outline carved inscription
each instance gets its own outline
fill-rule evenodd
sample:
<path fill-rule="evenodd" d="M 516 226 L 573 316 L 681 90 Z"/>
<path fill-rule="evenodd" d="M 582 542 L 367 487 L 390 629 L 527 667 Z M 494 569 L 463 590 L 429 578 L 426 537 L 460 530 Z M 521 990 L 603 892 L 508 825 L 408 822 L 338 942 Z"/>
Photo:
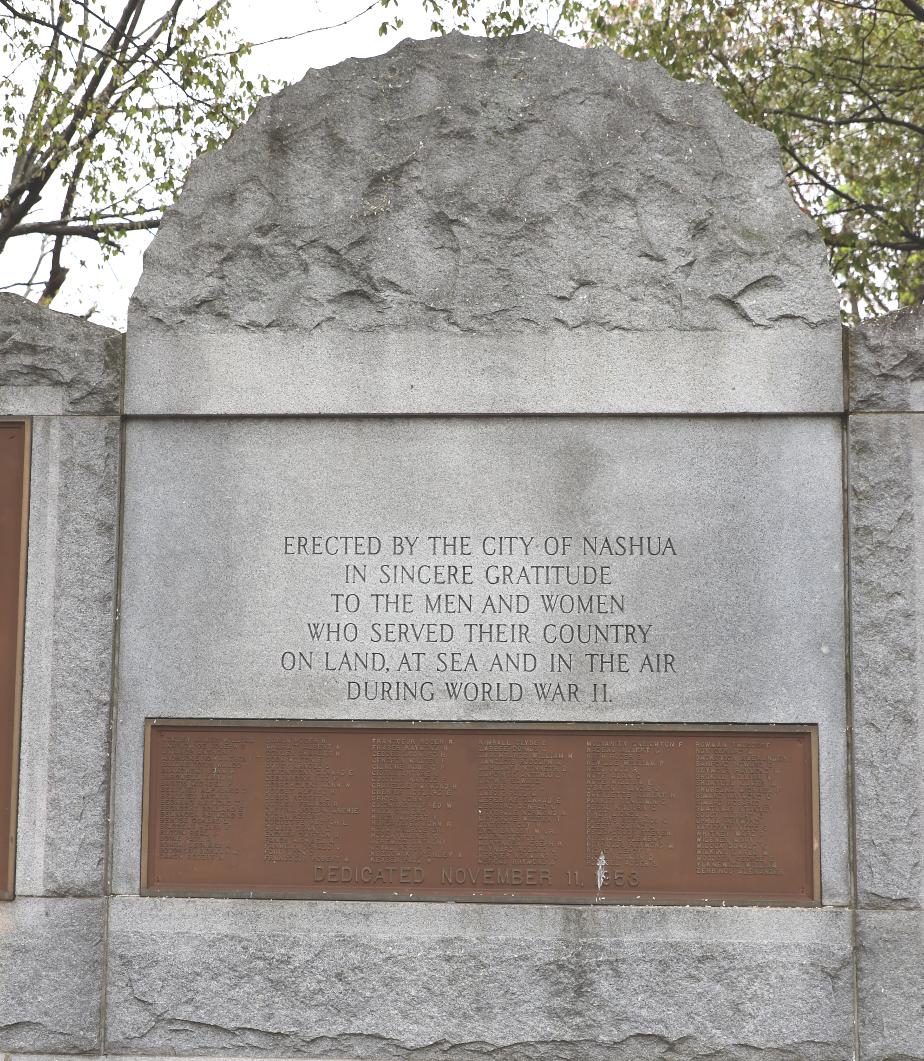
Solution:
<path fill-rule="evenodd" d="M 0 900 L 13 897 L 15 858 L 15 828 L 19 741 L 18 736 L 19 700 L 21 679 L 22 639 L 27 483 L 26 470 L 28 427 L 24 421 L 0 421 Z"/>
<path fill-rule="evenodd" d="M 672 578 L 689 545 L 665 531 L 653 534 L 649 528 L 598 534 L 577 528 L 567 533 L 536 529 L 520 533 L 436 534 L 402 528 L 400 533 L 287 533 L 271 545 L 295 593 L 310 598 L 310 606 L 297 605 L 299 621 L 279 644 L 270 665 L 290 683 L 323 685 L 348 704 L 520 704 L 540 710 L 568 705 L 576 709 L 618 701 L 632 683 L 673 683 L 683 675 L 683 661 L 673 644 L 668 616 L 652 614 L 644 593 L 625 588 L 639 585 L 638 576 Z"/>
<path fill-rule="evenodd" d="M 578 725 L 203 723 L 165 721 L 148 723 L 143 886 L 148 893 L 589 902 L 813 902 L 818 901 L 814 733 L 811 727 L 582 726 Z"/>

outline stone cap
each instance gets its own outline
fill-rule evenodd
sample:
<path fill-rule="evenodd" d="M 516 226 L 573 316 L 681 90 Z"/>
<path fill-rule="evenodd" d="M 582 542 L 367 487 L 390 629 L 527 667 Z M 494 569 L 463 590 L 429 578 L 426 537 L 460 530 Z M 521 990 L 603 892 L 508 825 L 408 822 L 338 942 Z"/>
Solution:
<path fill-rule="evenodd" d="M 123 337 L 121 333 L 35 304 L 18 295 L 0 292 L 0 415 L 43 415 L 67 413 L 117 414 L 120 410 Z"/>
<path fill-rule="evenodd" d="M 843 409 L 838 300 L 819 233 L 790 197 L 774 136 L 737 118 L 714 88 L 675 81 L 656 64 L 627 61 L 608 48 L 576 49 L 534 32 L 501 41 L 457 35 L 403 43 L 387 54 L 309 72 L 304 80 L 261 102 L 249 121 L 222 149 L 199 157 L 149 249 L 128 318 L 127 413 L 831 412 Z"/>
<path fill-rule="evenodd" d="M 872 319 L 851 330 L 849 339 L 850 351 L 850 381 L 849 408 L 853 411 L 924 412 L 924 306 L 916 306 Z"/>

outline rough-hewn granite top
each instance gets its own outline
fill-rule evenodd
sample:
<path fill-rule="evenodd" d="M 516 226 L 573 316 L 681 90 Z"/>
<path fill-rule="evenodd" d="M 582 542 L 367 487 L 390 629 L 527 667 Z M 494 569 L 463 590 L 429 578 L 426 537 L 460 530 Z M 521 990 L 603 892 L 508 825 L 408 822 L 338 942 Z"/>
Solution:
<path fill-rule="evenodd" d="M 79 413 L 119 413 L 123 336 L 117 331 L 39 306 L 17 295 L 0 292 L 0 412 L 16 414 Z"/>
<path fill-rule="evenodd" d="M 850 339 L 850 409 L 858 411 L 924 411 L 924 306 L 917 306 L 873 319 L 851 330 Z"/>
<path fill-rule="evenodd" d="M 608 49 L 576 49 L 533 32 L 504 41 L 462 36 L 404 42 L 388 54 L 311 71 L 304 80 L 261 102 L 251 119 L 222 149 L 199 158 L 150 248 L 129 316 L 127 401 L 142 411 L 323 411 L 349 391 L 356 411 L 400 411 L 412 388 L 414 411 L 440 411 L 445 391 L 468 396 L 467 412 L 512 401 L 538 379 L 540 395 L 519 404 L 541 409 L 543 393 L 567 391 L 558 411 L 691 409 L 830 410 L 841 403 L 838 302 L 819 235 L 787 191 L 775 138 L 736 117 L 715 89 L 676 81 L 655 64 L 627 61 Z"/>

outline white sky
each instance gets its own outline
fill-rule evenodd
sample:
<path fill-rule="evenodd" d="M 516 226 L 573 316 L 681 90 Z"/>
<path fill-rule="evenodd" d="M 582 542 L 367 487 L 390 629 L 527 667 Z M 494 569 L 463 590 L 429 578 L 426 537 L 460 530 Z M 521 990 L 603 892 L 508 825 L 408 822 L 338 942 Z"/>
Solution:
<path fill-rule="evenodd" d="M 256 48 L 248 61 L 248 72 L 284 81 L 298 81 L 308 69 L 329 66 L 350 57 L 365 57 L 389 50 L 406 37 L 424 38 L 433 35 L 429 29 L 430 17 L 422 14 L 420 0 L 403 0 L 398 12 L 405 22 L 401 30 L 381 37 L 378 30 L 386 13 L 378 5 L 340 28 L 327 28 L 351 18 L 369 6 L 370 0 L 232 0 L 230 13 L 239 40 L 253 42 L 320 29 L 288 40 L 273 41 Z M 86 239 L 70 239 L 62 262 L 72 270 L 52 308 L 85 316 L 92 309 L 91 320 L 124 329 L 128 301 L 140 275 L 143 253 L 153 234 L 141 232 L 130 235 L 125 253 L 104 262 L 94 242 Z M 26 278 L 33 267 L 36 243 L 31 236 L 13 240 L 0 260 L 0 287 Z M 386 12 L 393 17 L 394 7 Z"/>

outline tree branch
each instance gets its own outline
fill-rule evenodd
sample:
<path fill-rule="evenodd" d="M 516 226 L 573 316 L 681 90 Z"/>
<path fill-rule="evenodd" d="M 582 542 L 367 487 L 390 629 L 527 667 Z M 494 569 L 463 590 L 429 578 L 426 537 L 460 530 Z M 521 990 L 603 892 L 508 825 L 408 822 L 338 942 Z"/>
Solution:
<path fill-rule="evenodd" d="M 294 40 L 304 36 L 343 27 L 353 22 L 380 5 L 381 0 L 372 0 L 374 1 L 356 13 L 340 22 L 320 27 L 314 27 L 294 33 L 256 42 L 249 42 L 241 46 L 251 49 L 278 42 Z M 235 52 L 228 51 L 219 54 L 228 55 L 234 54 L 241 49 L 235 49 Z"/>
<path fill-rule="evenodd" d="M 870 238 L 861 239 L 852 233 L 826 232 L 823 237 L 825 242 L 829 247 L 849 248 L 861 245 L 865 247 L 910 252 L 924 250 L 924 235 L 914 236 L 905 240 L 893 240 Z"/>
<path fill-rule="evenodd" d="M 872 125 L 883 124 L 907 129 L 924 137 L 924 126 L 908 121 L 889 117 L 880 111 L 879 115 L 871 116 L 865 116 L 861 111 L 843 118 L 836 119 L 817 116 L 785 108 L 769 108 L 767 113 L 790 117 L 798 120 L 833 128 L 855 125 Z M 878 106 L 875 101 L 871 101 L 870 106 Z"/>
<path fill-rule="evenodd" d="M 17 225 L 10 234 L 10 238 L 37 233 L 64 237 L 77 236 L 98 240 L 110 235 L 157 228 L 161 222 L 158 218 L 119 222 L 108 222 L 101 224 L 82 224 L 63 221 L 33 222 Z"/>
<path fill-rule="evenodd" d="M 918 21 L 924 22 L 924 6 L 916 0 L 898 0 Z"/>
<path fill-rule="evenodd" d="M 853 204 L 858 205 L 858 200 L 847 192 L 828 181 L 821 173 L 798 155 L 791 145 L 783 143 L 783 150 L 792 157 L 799 169 L 807 174 L 830 193 Z M 875 211 L 875 207 L 870 204 L 869 209 Z"/>

